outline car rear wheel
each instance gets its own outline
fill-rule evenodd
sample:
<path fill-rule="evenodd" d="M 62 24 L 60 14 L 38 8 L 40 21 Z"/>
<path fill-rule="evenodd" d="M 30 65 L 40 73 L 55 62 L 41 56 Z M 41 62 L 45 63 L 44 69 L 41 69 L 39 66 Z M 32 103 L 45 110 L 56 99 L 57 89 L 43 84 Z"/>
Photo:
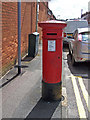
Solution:
<path fill-rule="evenodd" d="M 73 66 L 76 66 L 77 64 L 72 54 L 72 57 L 71 62 Z"/>
<path fill-rule="evenodd" d="M 69 47 L 69 55 L 71 55 L 71 52 Z"/>

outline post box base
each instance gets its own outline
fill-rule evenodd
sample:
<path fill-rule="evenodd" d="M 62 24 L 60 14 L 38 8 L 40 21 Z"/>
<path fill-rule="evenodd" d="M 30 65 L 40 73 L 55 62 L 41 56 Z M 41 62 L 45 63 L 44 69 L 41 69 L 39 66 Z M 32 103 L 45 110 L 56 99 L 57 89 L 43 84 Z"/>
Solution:
<path fill-rule="evenodd" d="M 42 99 L 46 100 L 47 101 L 61 100 L 62 96 L 62 82 L 53 84 L 51 83 L 47 83 L 43 81 L 42 82 Z"/>

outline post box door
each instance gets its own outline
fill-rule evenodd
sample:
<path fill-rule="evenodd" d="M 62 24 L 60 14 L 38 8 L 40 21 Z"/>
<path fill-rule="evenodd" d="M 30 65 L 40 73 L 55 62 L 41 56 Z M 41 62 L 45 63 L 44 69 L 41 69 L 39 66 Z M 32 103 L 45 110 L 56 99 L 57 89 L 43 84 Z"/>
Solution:
<path fill-rule="evenodd" d="M 62 67 L 62 40 L 58 39 L 46 39 L 48 40 L 44 40 L 43 43 L 44 48 L 43 49 L 43 78 L 45 82 L 52 83 L 57 83 L 61 81 Z"/>

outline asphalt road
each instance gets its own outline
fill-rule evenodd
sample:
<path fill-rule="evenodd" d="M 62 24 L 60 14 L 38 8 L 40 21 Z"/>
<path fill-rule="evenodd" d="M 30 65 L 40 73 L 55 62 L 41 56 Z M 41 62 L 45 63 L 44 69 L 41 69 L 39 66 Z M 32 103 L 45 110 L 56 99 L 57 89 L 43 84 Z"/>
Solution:
<path fill-rule="evenodd" d="M 90 87 L 89 89 L 90 83 L 90 63 L 80 63 L 76 65 L 78 66 L 73 67 L 71 63 L 71 56 L 69 55 L 68 48 L 67 46 L 64 46 L 63 51 L 63 86 L 67 87 L 66 88 L 67 94 L 67 99 L 68 103 L 67 108 L 67 117 L 70 118 L 86 118 L 90 119 Z"/>

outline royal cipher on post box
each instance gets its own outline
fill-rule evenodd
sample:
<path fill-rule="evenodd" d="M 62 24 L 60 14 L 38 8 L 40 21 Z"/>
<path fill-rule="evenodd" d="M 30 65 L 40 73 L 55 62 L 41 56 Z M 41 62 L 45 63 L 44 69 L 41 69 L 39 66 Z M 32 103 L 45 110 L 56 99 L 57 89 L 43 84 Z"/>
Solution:
<path fill-rule="evenodd" d="M 45 100 L 60 100 L 62 95 L 62 79 L 61 81 L 62 73 L 62 40 L 63 28 L 66 27 L 66 23 L 64 22 L 52 20 L 51 21 L 47 21 L 38 23 L 39 25 L 42 29 L 43 34 L 42 35 L 42 47 L 43 45 L 42 52 L 42 98 Z"/>

